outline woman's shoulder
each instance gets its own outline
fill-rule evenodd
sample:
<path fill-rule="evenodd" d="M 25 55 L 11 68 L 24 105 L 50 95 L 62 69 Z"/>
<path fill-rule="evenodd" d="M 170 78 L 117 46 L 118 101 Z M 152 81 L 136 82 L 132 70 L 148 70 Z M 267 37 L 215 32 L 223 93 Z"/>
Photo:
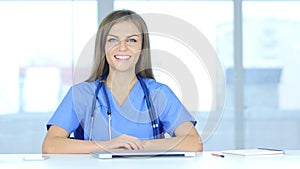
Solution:
<path fill-rule="evenodd" d="M 85 92 L 89 93 L 94 91 L 96 86 L 96 82 L 95 81 L 91 82 L 87 82 L 86 81 L 82 82 L 75 84 L 71 86 L 71 89 L 74 93 L 74 91 L 77 92 L 75 91 L 81 92 Z"/>
<path fill-rule="evenodd" d="M 84 82 L 80 82 L 76 84 L 74 84 L 71 86 L 78 88 L 91 87 L 95 86 L 96 81 L 82 81 Z"/>
<path fill-rule="evenodd" d="M 149 78 L 145 78 L 143 79 L 150 91 L 155 90 L 160 90 L 169 91 L 170 89 L 167 85 L 161 82 L 159 82 L 153 79 Z"/>

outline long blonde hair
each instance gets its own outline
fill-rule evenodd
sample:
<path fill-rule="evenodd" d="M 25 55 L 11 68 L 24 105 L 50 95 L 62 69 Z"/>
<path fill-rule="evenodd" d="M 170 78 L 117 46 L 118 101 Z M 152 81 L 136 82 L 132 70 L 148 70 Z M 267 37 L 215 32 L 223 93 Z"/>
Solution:
<path fill-rule="evenodd" d="M 109 67 L 108 63 L 106 59 L 105 48 L 106 39 L 111 28 L 117 23 L 124 21 L 131 21 L 135 24 L 142 34 L 142 50 L 138 61 L 135 69 L 136 73 L 145 78 L 150 78 L 154 79 L 151 62 L 150 51 L 150 46 L 148 30 L 147 26 L 143 18 L 134 12 L 130 10 L 117 10 L 112 12 L 104 18 L 100 25 L 96 36 L 95 47 L 94 62 L 91 73 L 87 81 L 94 81 L 98 79 L 102 79 L 106 75 L 107 75 L 109 71 Z"/>

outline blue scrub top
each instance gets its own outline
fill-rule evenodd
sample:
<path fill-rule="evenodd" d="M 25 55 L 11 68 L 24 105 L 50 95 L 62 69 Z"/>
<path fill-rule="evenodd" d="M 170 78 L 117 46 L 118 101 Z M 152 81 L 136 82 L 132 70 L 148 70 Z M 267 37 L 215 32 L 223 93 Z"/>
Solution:
<path fill-rule="evenodd" d="M 95 101 L 94 97 L 96 88 L 97 82 L 83 82 L 73 86 L 70 89 L 61 103 L 47 124 L 48 130 L 51 125 L 59 126 L 66 130 L 69 134 L 72 133 L 81 125 L 84 135 L 82 139 L 89 140 L 90 130 L 92 127 L 92 140 L 98 140 L 100 141 L 109 140 L 109 134 L 107 108 L 106 100 L 104 94 L 104 90 L 106 90 L 111 107 L 111 125 L 112 139 L 123 134 L 134 136 L 142 140 L 147 139 L 153 139 L 153 132 L 150 118 L 148 112 L 145 95 L 138 80 L 125 102 L 120 106 L 108 88 L 104 84 L 100 89 L 98 94 L 99 102 L 97 100 L 96 103 L 95 110 L 92 110 L 92 106 Z M 163 132 L 166 132 L 172 136 L 174 136 L 174 132 L 177 127 L 184 122 L 191 121 L 195 126 L 196 122 L 191 114 L 189 113 L 169 87 L 152 79 L 144 78 L 143 79 L 149 91 L 153 104 L 162 126 Z M 93 127 L 91 121 L 92 111 L 94 111 L 94 120 Z"/>

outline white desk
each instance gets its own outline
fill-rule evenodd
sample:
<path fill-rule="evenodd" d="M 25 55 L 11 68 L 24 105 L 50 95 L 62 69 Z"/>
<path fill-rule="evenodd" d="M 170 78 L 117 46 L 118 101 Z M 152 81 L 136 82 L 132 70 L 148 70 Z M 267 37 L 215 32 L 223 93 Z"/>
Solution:
<path fill-rule="evenodd" d="M 98 159 L 89 154 L 81 155 L 50 155 L 49 159 L 42 161 L 23 161 L 24 154 L 0 154 L 0 169 L 65 169 L 69 168 L 76 169 L 113 169 L 158 169 L 162 168 L 171 169 L 207 169 L 205 168 L 214 169 L 218 168 L 227 169 L 261 169 L 259 168 L 268 169 L 276 169 L 280 168 L 285 169 L 300 169 L 300 150 L 295 150 L 291 151 L 287 151 L 285 155 L 276 156 L 254 157 L 224 156 L 226 158 L 216 157 L 211 155 L 211 152 L 198 153 L 196 157 L 174 157 L 130 158 L 101 159 Z"/>

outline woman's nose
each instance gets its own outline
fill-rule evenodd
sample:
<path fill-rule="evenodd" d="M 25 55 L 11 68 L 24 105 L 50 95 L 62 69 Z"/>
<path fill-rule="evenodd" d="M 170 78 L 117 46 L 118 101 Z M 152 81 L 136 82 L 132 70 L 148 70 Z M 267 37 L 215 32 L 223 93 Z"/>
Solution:
<path fill-rule="evenodd" d="M 119 50 L 122 51 L 126 50 L 127 49 L 127 45 L 125 40 L 121 40 L 123 41 L 120 41 L 119 46 Z"/>

